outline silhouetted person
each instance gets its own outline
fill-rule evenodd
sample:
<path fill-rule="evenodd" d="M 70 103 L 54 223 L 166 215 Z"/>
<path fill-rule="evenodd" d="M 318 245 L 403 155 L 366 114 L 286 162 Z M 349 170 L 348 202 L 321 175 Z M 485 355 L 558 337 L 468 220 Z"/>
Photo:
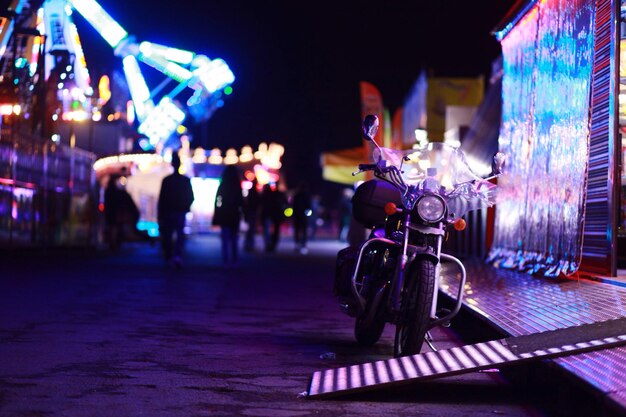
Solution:
<path fill-rule="evenodd" d="M 352 217 L 352 203 L 351 199 L 354 194 L 353 190 L 349 188 L 345 188 L 342 193 L 341 199 L 339 204 L 338 217 L 338 240 L 343 242 L 347 241 L 348 233 Z"/>
<path fill-rule="evenodd" d="M 139 235 L 139 231 L 136 229 L 140 214 L 138 209 L 132 198 L 128 192 L 118 186 L 118 181 L 120 177 L 117 175 L 111 175 L 104 193 L 105 213 L 105 234 L 107 242 L 111 249 L 115 250 L 120 247 L 124 239 L 130 237 L 125 235 L 126 231 Z"/>
<path fill-rule="evenodd" d="M 244 219 L 248 226 L 245 237 L 244 248 L 247 251 L 253 251 L 255 246 L 255 238 L 258 225 L 258 221 L 260 202 L 260 194 L 257 189 L 257 181 L 255 178 L 252 182 L 252 186 L 244 200 Z"/>
<path fill-rule="evenodd" d="M 318 194 L 314 194 L 311 198 L 311 215 L 309 219 L 309 224 L 310 232 L 309 234 L 310 240 L 316 240 L 317 230 L 320 225 L 321 219 L 321 213 L 322 209 L 321 204 L 321 198 Z"/>
<path fill-rule="evenodd" d="M 293 197 L 293 217 L 294 239 L 297 248 L 302 253 L 307 253 L 307 247 L 308 224 L 312 211 L 312 204 L 311 197 L 307 183 L 301 183 Z"/>
<path fill-rule="evenodd" d="M 261 197 L 261 217 L 262 221 L 265 246 L 266 252 L 273 252 L 277 247 L 280 237 L 280 229 L 284 216 L 284 211 L 286 203 L 284 194 L 276 188 L 267 184 L 264 185 Z"/>
<path fill-rule="evenodd" d="M 220 227 L 220 231 L 222 255 L 224 264 L 235 263 L 238 261 L 238 241 L 242 211 L 244 202 L 242 194 L 241 181 L 239 174 L 235 165 L 227 165 L 222 172 L 221 181 L 216 194 L 213 224 Z"/>
<path fill-rule="evenodd" d="M 119 214 L 121 203 L 121 194 L 117 184 L 119 176 L 115 175 L 110 175 L 104 194 L 104 206 L 105 228 L 105 238 L 110 248 L 114 250 L 118 248 L 121 243 L 121 225 L 119 221 Z"/>
<path fill-rule="evenodd" d="M 179 173 L 180 163 L 180 159 L 177 153 L 173 153 L 171 162 L 174 172 L 164 178 L 162 182 L 158 201 L 157 214 L 162 247 L 164 256 L 167 261 L 171 261 L 177 267 L 182 267 L 182 256 L 185 240 L 184 230 L 186 213 L 189 212 L 191 205 L 194 201 L 194 197 L 190 179 Z"/>

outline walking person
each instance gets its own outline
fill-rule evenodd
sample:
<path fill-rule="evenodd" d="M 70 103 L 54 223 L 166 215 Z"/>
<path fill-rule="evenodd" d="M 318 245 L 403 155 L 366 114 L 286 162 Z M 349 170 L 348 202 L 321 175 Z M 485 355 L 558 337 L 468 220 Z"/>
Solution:
<path fill-rule="evenodd" d="M 312 211 L 312 202 L 307 183 L 302 182 L 299 186 L 293 198 L 293 216 L 294 238 L 296 249 L 300 251 L 300 253 L 304 254 L 308 253 L 307 240 L 309 221 Z"/>
<path fill-rule="evenodd" d="M 104 192 L 104 207 L 105 229 L 105 239 L 111 250 L 117 250 L 121 244 L 122 240 L 122 232 L 121 213 L 122 199 L 120 190 L 117 183 L 119 179 L 119 175 L 111 175 Z"/>
<path fill-rule="evenodd" d="M 258 219 L 260 203 L 260 194 L 257 189 L 258 182 L 257 182 L 256 177 L 252 182 L 252 186 L 244 200 L 244 220 L 247 224 L 248 228 L 245 235 L 244 249 L 248 252 L 254 251 L 255 247 L 255 240 L 258 224 Z"/>
<path fill-rule="evenodd" d="M 339 205 L 338 216 L 338 240 L 345 243 L 348 239 L 348 232 L 352 219 L 352 202 L 351 200 L 355 192 L 350 188 L 345 188 L 342 193 Z"/>
<path fill-rule="evenodd" d="M 173 263 L 174 266 L 178 268 L 182 267 L 182 257 L 185 240 L 184 228 L 186 215 L 190 210 L 191 204 L 195 201 L 190 179 L 179 172 L 181 162 L 178 155 L 175 151 L 172 155 L 171 165 L 175 171 L 163 179 L 159 195 L 157 209 L 157 214 L 163 254 L 166 261 Z"/>
<path fill-rule="evenodd" d="M 321 215 L 321 196 L 317 194 L 313 194 L 311 198 L 311 215 L 309 219 L 309 227 L 310 231 L 308 236 L 312 241 L 316 239 L 317 233 L 318 228 L 322 222 Z"/>
<path fill-rule="evenodd" d="M 269 184 L 265 184 L 261 196 L 261 217 L 263 228 L 263 232 L 266 252 L 274 252 L 277 246 L 280 238 L 280 230 L 284 217 L 284 212 L 286 201 L 283 193 L 278 190 L 276 186 L 273 187 Z"/>
<path fill-rule="evenodd" d="M 236 165 L 227 165 L 222 172 L 221 181 L 216 193 L 215 206 L 213 221 L 213 225 L 220 227 L 220 232 L 222 255 L 224 265 L 235 264 L 238 260 L 238 243 L 241 218 L 244 202 L 242 194 L 241 181 Z"/>
<path fill-rule="evenodd" d="M 118 250 L 125 240 L 145 240 L 145 234 L 136 228 L 140 218 L 140 212 L 132 197 L 125 188 L 119 186 L 120 175 L 112 175 L 110 178 L 104 193 L 106 237 L 109 247 L 113 250 Z"/>

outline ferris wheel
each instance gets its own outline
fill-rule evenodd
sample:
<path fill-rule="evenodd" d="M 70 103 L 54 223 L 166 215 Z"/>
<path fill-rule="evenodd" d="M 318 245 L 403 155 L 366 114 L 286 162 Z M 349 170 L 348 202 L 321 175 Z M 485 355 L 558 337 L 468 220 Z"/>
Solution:
<path fill-rule="evenodd" d="M 205 55 L 146 41 L 137 41 L 94 0 L 47 0 L 41 1 L 13 0 L 9 9 L 11 13 L 6 17 L 0 17 L 0 54 L 6 65 L 7 55 L 14 65 L 33 77 L 43 64 L 46 82 L 54 83 L 58 100 L 62 103 L 61 111 L 50 116 L 73 120 L 85 119 L 98 112 L 106 93 L 100 94 L 99 100 L 93 100 L 94 92 L 78 31 L 72 17 L 74 12 L 79 13 L 102 37 L 113 48 L 114 54 L 122 60 L 123 69 L 132 101 L 132 108 L 138 122 L 138 132 L 149 139 L 142 146 L 145 150 L 158 148 L 168 141 L 177 131 L 189 113 L 195 120 L 206 120 L 224 104 L 223 96 L 230 94 L 235 77 L 225 61 L 219 58 L 211 59 Z M 22 20 L 21 27 L 30 26 L 32 33 L 27 42 L 23 42 L 18 46 L 24 51 L 18 60 L 17 54 L 11 54 L 11 49 L 17 48 L 17 41 L 10 47 L 9 41 L 15 30 L 18 17 Z M 166 77 L 156 88 L 150 89 L 141 70 L 140 63 L 155 69 Z M 168 91 L 163 92 L 172 81 L 176 85 Z M 182 91 L 192 92 L 182 99 Z M 18 86 L 19 82 L 16 77 L 13 82 Z"/>

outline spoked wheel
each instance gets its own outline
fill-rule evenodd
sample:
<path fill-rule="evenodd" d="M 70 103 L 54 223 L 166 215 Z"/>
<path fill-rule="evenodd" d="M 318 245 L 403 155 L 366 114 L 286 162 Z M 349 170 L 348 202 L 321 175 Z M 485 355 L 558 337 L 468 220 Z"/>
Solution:
<path fill-rule="evenodd" d="M 394 357 L 406 356 L 419 353 L 423 344 L 425 336 L 429 328 L 431 310 L 435 281 L 435 266 L 431 261 L 424 259 L 416 259 L 412 265 L 406 281 L 401 300 L 402 312 L 402 317 L 396 326 L 394 345 Z"/>
<path fill-rule="evenodd" d="M 385 323 L 383 315 L 379 312 L 368 322 L 365 314 L 357 318 L 355 324 L 355 332 L 354 330 L 355 337 L 358 343 L 363 346 L 371 346 L 377 342 L 380 338 L 384 329 Z"/>

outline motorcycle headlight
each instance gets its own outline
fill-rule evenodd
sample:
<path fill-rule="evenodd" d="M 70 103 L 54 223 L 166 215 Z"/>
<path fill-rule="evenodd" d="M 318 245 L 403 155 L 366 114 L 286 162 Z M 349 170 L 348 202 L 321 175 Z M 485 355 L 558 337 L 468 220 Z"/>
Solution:
<path fill-rule="evenodd" d="M 424 195 L 417 203 L 417 210 L 420 217 L 424 220 L 430 222 L 435 222 L 440 221 L 443 217 L 445 213 L 445 204 L 442 198 L 438 196 L 434 195 Z"/>

